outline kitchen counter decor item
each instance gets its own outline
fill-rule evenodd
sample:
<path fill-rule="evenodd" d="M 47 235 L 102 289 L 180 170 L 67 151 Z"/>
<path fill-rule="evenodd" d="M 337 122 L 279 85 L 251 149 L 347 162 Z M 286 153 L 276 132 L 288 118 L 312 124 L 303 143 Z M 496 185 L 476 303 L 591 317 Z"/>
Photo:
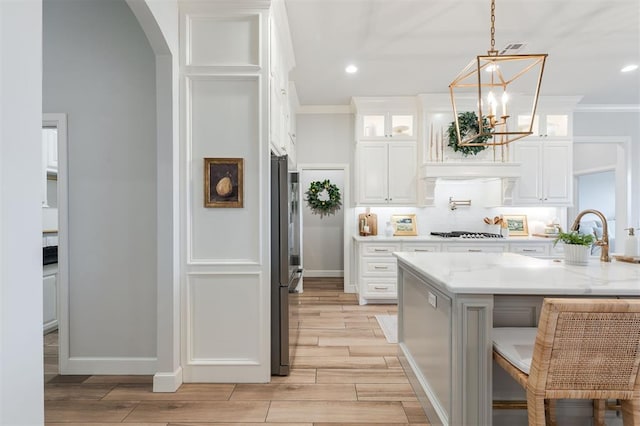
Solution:
<path fill-rule="evenodd" d="M 452 148 L 456 152 L 460 152 L 465 156 L 471 155 L 476 155 L 487 148 L 487 146 L 477 145 L 472 146 L 464 145 L 460 145 L 455 121 L 451 122 L 447 130 L 448 140 L 448 146 Z M 458 114 L 458 121 L 460 136 L 463 140 L 471 136 L 479 134 L 479 121 L 476 112 L 462 112 Z M 491 134 L 485 134 L 473 139 L 473 143 L 482 144 L 492 137 Z M 483 126 L 485 132 L 490 132 L 488 120 L 483 116 Z"/>
<path fill-rule="evenodd" d="M 243 208 L 243 158 L 204 158 L 204 207 L 225 208 Z"/>
<path fill-rule="evenodd" d="M 512 236 L 529 236 L 527 217 L 526 215 L 503 215 L 502 220 L 506 222 L 509 235 Z"/>
<path fill-rule="evenodd" d="M 394 236 L 417 236 L 417 231 L 416 214 L 408 214 L 406 215 L 391 215 L 391 222 L 394 229 Z"/>
<path fill-rule="evenodd" d="M 359 236 L 377 236 L 377 215 L 374 213 L 366 212 L 358 215 L 359 231 Z"/>
<path fill-rule="evenodd" d="M 558 236 L 554 242 L 554 246 L 559 242 L 565 243 L 564 244 L 565 263 L 572 265 L 587 265 L 590 252 L 591 246 L 595 241 L 595 236 L 591 234 L 581 234 L 576 231 L 572 231 L 567 233 L 563 232 L 559 232 Z"/>
<path fill-rule="evenodd" d="M 305 193 L 307 202 L 309 207 L 314 214 L 318 214 L 322 217 L 325 215 L 329 215 L 333 214 L 341 208 L 341 196 L 339 188 L 326 179 L 323 181 L 315 181 L 311 182 L 309 188 Z"/>

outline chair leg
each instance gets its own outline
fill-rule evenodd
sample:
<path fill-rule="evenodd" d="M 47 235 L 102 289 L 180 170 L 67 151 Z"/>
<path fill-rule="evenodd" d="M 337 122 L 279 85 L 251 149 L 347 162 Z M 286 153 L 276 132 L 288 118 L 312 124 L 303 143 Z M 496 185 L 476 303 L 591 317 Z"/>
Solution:
<path fill-rule="evenodd" d="M 623 419 L 623 426 L 636 426 L 640 425 L 640 401 L 636 400 L 622 400 L 621 404 Z"/>
<path fill-rule="evenodd" d="M 528 422 L 529 426 L 546 426 L 545 415 L 545 401 L 543 396 L 539 396 L 530 391 L 527 391 L 527 400 Z"/>
<path fill-rule="evenodd" d="M 594 426 L 605 426 L 605 416 L 606 400 L 599 399 L 597 400 L 593 400 L 593 422 Z"/>
<path fill-rule="evenodd" d="M 545 413 L 546 413 L 545 419 L 548 426 L 557 426 L 556 413 L 556 400 L 550 399 L 546 399 L 548 400 L 545 400 L 546 409 Z"/>

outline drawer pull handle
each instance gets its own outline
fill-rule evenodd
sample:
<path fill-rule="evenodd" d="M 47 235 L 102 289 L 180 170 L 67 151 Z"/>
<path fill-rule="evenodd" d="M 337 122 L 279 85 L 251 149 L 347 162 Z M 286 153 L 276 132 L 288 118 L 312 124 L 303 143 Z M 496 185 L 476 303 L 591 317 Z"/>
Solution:
<path fill-rule="evenodd" d="M 388 249 L 379 249 L 377 248 L 373 250 L 376 252 L 388 252 Z"/>
<path fill-rule="evenodd" d="M 468 252 L 482 252 L 482 250 L 480 249 L 468 249 Z"/>
<path fill-rule="evenodd" d="M 526 252 L 535 252 L 538 250 L 532 249 L 524 249 L 521 251 Z"/>
<path fill-rule="evenodd" d="M 430 252 L 433 250 L 427 249 L 415 249 L 415 252 Z"/>
<path fill-rule="evenodd" d="M 374 269 L 386 270 L 389 268 L 386 266 L 374 266 Z"/>
<path fill-rule="evenodd" d="M 377 290 L 386 290 L 390 287 L 386 286 L 375 286 L 374 289 Z"/>

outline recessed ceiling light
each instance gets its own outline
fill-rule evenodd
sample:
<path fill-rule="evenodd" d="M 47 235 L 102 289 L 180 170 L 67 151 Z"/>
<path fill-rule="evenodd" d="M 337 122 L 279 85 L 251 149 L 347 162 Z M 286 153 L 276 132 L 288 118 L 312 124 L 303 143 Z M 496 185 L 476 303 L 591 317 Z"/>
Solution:
<path fill-rule="evenodd" d="M 636 64 L 632 64 L 630 65 L 624 66 L 621 70 L 621 72 L 626 73 L 626 72 L 630 72 L 635 70 L 638 69 L 638 65 Z"/>
<path fill-rule="evenodd" d="M 358 70 L 357 66 L 350 64 L 345 68 L 345 72 L 350 73 L 348 74 L 353 74 L 357 72 Z"/>

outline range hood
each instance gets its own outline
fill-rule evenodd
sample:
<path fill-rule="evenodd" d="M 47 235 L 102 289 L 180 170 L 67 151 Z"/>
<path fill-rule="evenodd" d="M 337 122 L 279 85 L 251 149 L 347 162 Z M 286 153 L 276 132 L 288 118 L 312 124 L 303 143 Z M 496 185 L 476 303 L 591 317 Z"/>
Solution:
<path fill-rule="evenodd" d="M 502 182 L 502 205 L 512 205 L 512 193 L 514 185 L 517 180 L 521 175 L 521 164 L 510 162 L 499 163 L 497 162 L 461 161 L 459 162 L 428 162 L 423 164 L 420 171 L 421 179 L 424 185 L 425 193 L 425 200 L 426 205 L 433 205 L 435 186 L 438 179 L 451 180 L 490 179 L 500 179 Z"/>

